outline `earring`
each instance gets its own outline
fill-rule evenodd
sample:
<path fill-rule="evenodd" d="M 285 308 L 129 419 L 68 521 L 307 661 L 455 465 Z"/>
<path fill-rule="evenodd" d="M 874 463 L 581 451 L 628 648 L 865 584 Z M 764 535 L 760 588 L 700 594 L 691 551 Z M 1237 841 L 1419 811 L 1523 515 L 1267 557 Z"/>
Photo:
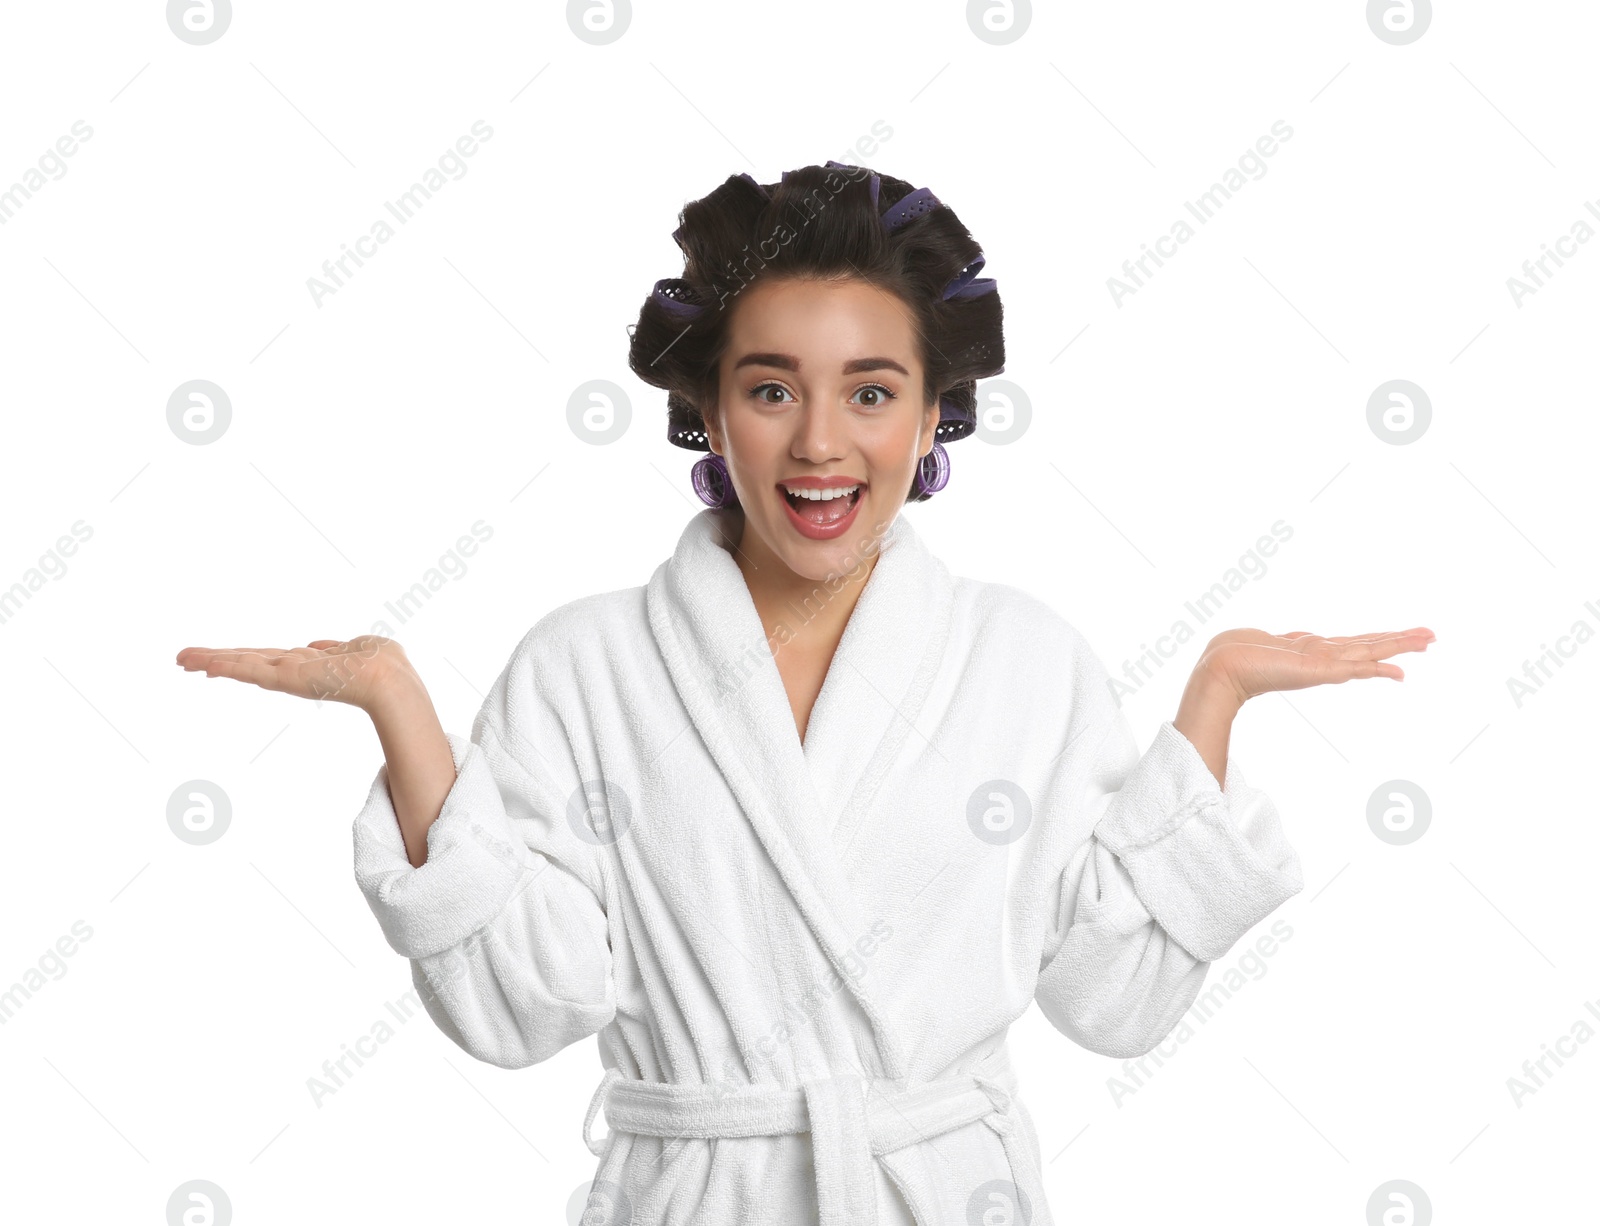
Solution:
<path fill-rule="evenodd" d="M 948 482 L 950 471 L 950 464 L 947 452 L 941 443 L 935 442 L 930 452 L 921 458 L 916 475 L 915 486 L 917 494 L 922 497 L 928 497 L 943 489 Z"/>
<path fill-rule="evenodd" d="M 724 458 L 716 453 L 710 453 L 695 463 L 692 469 L 691 478 L 696 494 L 711 508 L 724 508 L 735 504 L 737 500 Z"/>

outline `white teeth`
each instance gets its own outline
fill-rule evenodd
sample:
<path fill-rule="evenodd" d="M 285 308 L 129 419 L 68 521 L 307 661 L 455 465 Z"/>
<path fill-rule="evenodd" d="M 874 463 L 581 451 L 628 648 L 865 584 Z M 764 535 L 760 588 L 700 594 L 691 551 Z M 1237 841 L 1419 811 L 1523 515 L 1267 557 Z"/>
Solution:
<path fill-rule="evenodd" d="M 786 491 L 795 496 L 815 500 L 830 500 L 834 498 L 850 495 L 861 487 L 860 485 L 827 489 L 795 489 L 785 486 Z"/>

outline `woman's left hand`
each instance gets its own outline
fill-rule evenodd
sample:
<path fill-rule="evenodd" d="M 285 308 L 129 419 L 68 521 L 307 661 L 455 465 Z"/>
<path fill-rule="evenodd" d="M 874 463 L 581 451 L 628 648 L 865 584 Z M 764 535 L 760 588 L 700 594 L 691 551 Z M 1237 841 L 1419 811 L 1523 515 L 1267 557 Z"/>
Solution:
<path fill-rule="evenodd" d="M 1437 637 L 1426 626 L 1408 630 L 1326 638 L 1302 631 L 1279 636 L 1254 629 L 1233 629 L 1213 637 L 1198 664 L 1232 692 L 1240 705 L 1253 696 L 1271 691 L 1289 690 L 1379 676 L 1402 681 L 1404 673 L 1396 664 L 1382 662 L 1396 654 L 1423 650 Z"/>
<path fill-rule="evenodd" d="M 1232 721 L 1247 699 L 1262 693 L 1340 683 L 1355 678 L 1382 676 L 1401 681 L 1404 672 L 1396 665 L 1382 662 L 1394 654 L 1424 650 L 1437 637 L 1426 626 L 1411 630 L 1327 638 L 1300 631 L 1280 636 L 1253 629 L 1226 630 L 1212 639 L 1194 668 L 1172 724 L 1194 746 L 1220 785 L 1224 783 Z"/>

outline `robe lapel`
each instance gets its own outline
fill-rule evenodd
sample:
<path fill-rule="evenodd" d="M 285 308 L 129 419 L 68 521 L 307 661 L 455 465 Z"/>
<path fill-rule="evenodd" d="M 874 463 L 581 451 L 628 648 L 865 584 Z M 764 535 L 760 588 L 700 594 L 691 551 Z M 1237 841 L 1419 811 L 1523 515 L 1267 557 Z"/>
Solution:
<path fill-rule="evenodd" d="M 883 541 L 880 555 L 853 610 L 811 715 L 804 749 L 758 612 L 726 541 L 735 520 L 710 508 L 690 520 L 673 555 L 651 577 L 645 594 L 650 625 L 671 679 L 697 731 L 826 954 L 873 1023 L 891 1065 L 899 1062 L 865 978 L 851 973 L 851 949 L 872 927 L 842 858 L 895 754 L 912 731 L 917 713 L 941 661 L 949 629 L 953 585 L 947 569 L 927 549 L 901 514 Z"/>
<path fill-rule="evenodd" d="M 950 625 L 953 586 L 946 567 L 930 554 L 903 514 L 898 517 L 879 560 L 850 617 L 809 720 L 803 751 L 809 772 L 824 809 L 825 825 L 848 870 L 848 854 L 885 774 L 905 740 L 923 744 L 925 733 L 917 729 L 916 718 L 945 654 Z"/>

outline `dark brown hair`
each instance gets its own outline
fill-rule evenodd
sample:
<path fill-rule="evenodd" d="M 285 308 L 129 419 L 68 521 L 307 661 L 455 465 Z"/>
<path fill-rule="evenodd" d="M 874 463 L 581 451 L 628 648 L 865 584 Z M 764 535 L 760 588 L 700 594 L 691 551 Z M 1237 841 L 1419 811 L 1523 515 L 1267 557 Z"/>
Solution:
<path fill-rule="evenodd" d="M 992 280 L 975 278 L 983 263 L 980 247 L 951 208 L 905 182 L 861 167 L 832 163 L 787 171 L 778 184 L 761 185 L 747 174 L 732 175 L 705 197 L 685 204 L 673 237 L 685 256 L 682 276 L 660 280 L 642 307 L 630 337 L 629 366 L 643 381 L 668 392 L 668 438 L 675 445 L 702 452 L 709 449 L 701 407 L 718 404 L 718 366 L 727 344 L 730 310 L 740 291 L 761 276 L 856 277 L 896 295 L 909 307 L 924 368 L 924 401 L 942 403 L 936 440 L 945 444 L 967 436 L 974 428 L 976 381 L 1004 370 L 1003 310 Z"/>

